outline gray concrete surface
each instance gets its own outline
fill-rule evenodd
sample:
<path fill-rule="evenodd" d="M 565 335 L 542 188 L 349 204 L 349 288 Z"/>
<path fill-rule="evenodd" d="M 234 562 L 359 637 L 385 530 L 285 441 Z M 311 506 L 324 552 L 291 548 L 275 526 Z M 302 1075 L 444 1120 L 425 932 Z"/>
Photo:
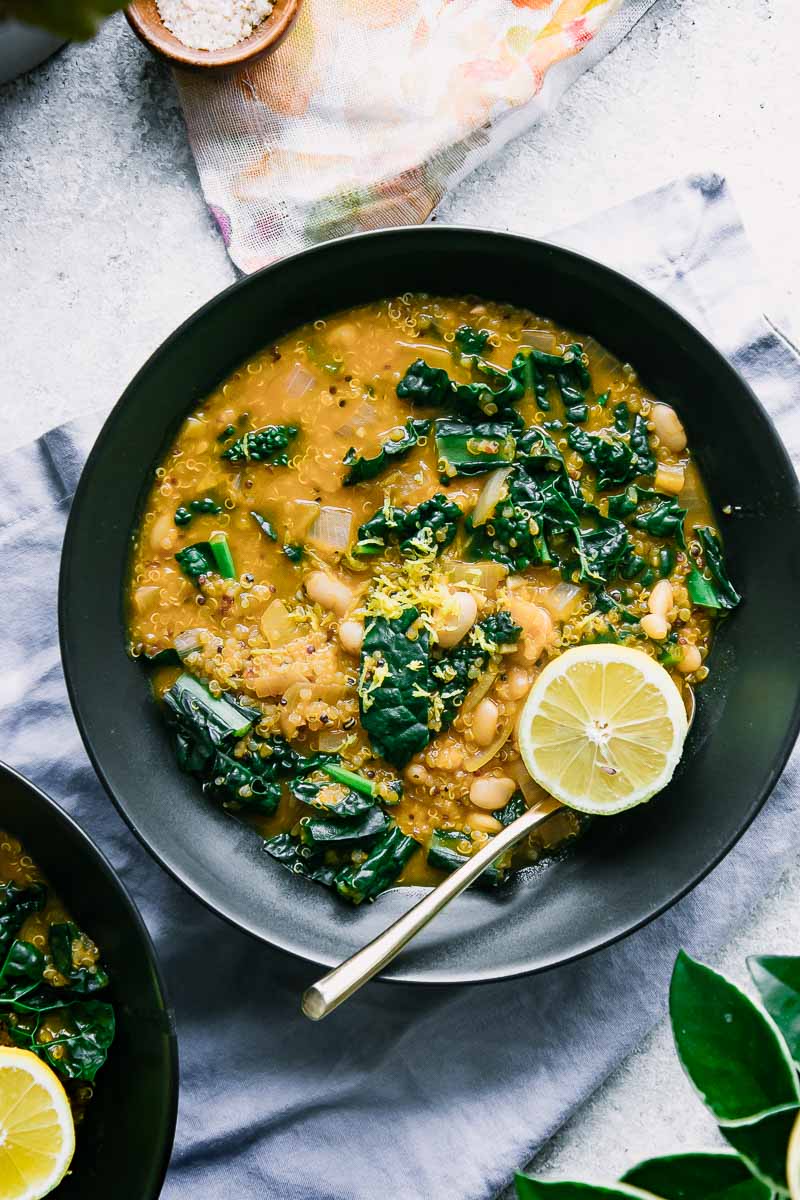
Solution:
<path fill-rule="evenodd" d="M 112 19 L 92 45 L 68 48 L 35 74 L 0 89 L 0 290 L 4 317 L 0 339 L 0 412 L 6 450 L 68 417 L 111 404 L 142 361 L 181 320 L 235 277 L 203 205 L 171 78 L 130 35 L 121 17 Z M 500 225 L 532 235 L 556 229 L 691 170 L 712 168 L 728 175 L 772 291 L 765 307 L 800 330 L 800 164 L 797 128 L 799 15 L 794 0 L 659 0 L 623 44 L 567 94 L 554 114 L 461 184 L 440 210 L 440 220 Z M 667 1028 L 660 1027 L 541 1153 L 533 1166 L 546 1177 L 610 1179 L 636 1160 L 657 1152 L 713 1144 L 715 1132 L 676 1065 Z M 749 951 L 797 952 L 800 923 L 800 866 L 793 867 L 762 902 L 718 961 L 739 978 Z"/>

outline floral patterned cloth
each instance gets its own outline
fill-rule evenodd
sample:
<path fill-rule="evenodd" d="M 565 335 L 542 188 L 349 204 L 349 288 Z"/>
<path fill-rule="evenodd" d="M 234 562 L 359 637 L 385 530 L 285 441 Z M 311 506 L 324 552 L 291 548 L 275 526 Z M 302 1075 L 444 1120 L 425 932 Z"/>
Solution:
<path fill-rule="evenodd" d="M 297 24 L 273 55 L 227 78 L 182 71 L 177 73 L 189 134 L 205 195 L 234 263 L 248 273 L 283 255 L 344 233 L 424 221 L 431 215 L 449 187 L 550 108 L 570 83 L 622 38 L 655 0 L 303 0 Z"/>

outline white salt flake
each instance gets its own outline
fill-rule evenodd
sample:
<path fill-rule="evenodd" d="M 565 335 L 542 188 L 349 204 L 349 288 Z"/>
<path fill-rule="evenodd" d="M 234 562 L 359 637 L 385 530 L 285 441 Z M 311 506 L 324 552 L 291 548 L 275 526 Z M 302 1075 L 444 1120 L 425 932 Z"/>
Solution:
<path fill-rule="evenodd" d="M 158 10 L 165 25 L 183 44 L 192 49 L 217 50 L 235 46 L 249 36 L 257 26 L 271 14 L 274 6 L 271 0 L 157 0 Z"/>

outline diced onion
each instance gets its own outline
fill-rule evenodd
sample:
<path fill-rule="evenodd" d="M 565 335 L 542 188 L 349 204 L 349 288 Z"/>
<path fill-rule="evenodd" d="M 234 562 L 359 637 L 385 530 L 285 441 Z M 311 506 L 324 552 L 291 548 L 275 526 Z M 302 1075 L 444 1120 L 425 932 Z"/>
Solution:
<path fill-rule="evenodd" d="M 262 615 L 260 623 L 262 633 L 272 648 L 284 644 L 297 636 L 297 629 L 284 603 L 279 599 L 275 599 L 267 607 Z"/>
<path fill-rule="evenodd" d="M 302 541 L 319 516 L 321 508 L 319 502 L 300 499 L 296 499 L 288 502 L 286 506 L 286 514 L 287 540 L 291 542 Z"/>
<path fill-rule="evenodd" d="M 484 524 L 492 514 L 504 490 L 506 480 L 513 469 L 510 465 L 493 470 L 488 476 L 472 514 L 472 523 L 474 527 Z"/>
<path fill-rule="evenodd" d="M 556 349 L 556 339 L 554 334 L 548 330 L 531 328 L 523 330 L 520 337 L 520 344 L 538 349 L 548 353 L 554 353 Z"/>
<path fill-rule="evenodd" d="M 505 565 L 489 561 L 482 561 L 471 563 L 456 561 L 448 564 L 447 570 L 450 577 L 456 583 L 461 582 L 480 589 L 485 592 L 487 596 L 493 596 L 499 586 L 507 577 L 508 569 Z"/>
<path fill-rule="evenodd" d="M 316 542 L 319 547 L 339 551 L 343 551 L 347 549 L 351 539 L 353 516 L 352 512 L 348 509 L 329 506 L 323 506 L 308 533 L 308 539 Z"/>
<path fill-rule="evenodd" d="M 527 771 L 522 760 L 518 758 L 515 762 L 504 764 L 504 772 L 517 783 L 529 807 L 542 801 L 550 795 L 534 781 Z"/>
<path fill-rule="evenodd" d="M 461 707 L 461 714 L 465 715 L 472 711 L 483 698 L 491 689 L 496 679 L 499 672 L 488 670 L 476 682 L 469 691 Z"/>
<path fill-rule="evenodd" d="M 197 650 L 201 649 L 203 644 L 203 636 L 207 631 L 201 628 L 194 628 L 182 632 L 176 635 L 174 639 L 173 644 L 175 650 L 182 661 L 190 654 Z"/>
<path fill-rule="evenodd" d="M 335 430 L 337 435 L 351 442 L 359 431 L 370 427 L 378 415 L 376 407 L 368 400 L 364 400 L 355 411 L 350 414 L 345 422 Z"/>
<path fill-rule="evenodd" d="M 513 732 L 513 721 L 507 719 L 504 726 L 491 745 L 465 758 L 463 766 L 466 771 L 472 773 L 479 770 L 495 757 Z"/>
<path fill-rule="evenodd" d="M 306 395 L 315 385 L 315 378 L 305 367 L 299 364 L 295 364 L 286 379 L 285 392 L 289 398 L 298 399 Z"/>
<path fill-rule="evenodd" d="M 561 581 L 553 587 L 542 591 L 536 598 L 538 603 L 547 610 L 556 621 L 565 621 L 575 612 L 582 602 L 586 593 L 583 587 L 565 581 Z"/>
<path fill-rule="evenodd" d="M 159 600 L 161 588 L 156 585 L 146 585 L 137 588 L 133 594 L 133 604 L 139 614 L 144 614 L 154 607 Z"/>

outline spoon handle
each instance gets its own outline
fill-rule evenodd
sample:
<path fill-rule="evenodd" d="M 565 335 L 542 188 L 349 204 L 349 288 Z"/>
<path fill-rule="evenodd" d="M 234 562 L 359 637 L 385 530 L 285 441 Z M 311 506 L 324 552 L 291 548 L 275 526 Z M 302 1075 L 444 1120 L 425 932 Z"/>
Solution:
<path fill-rule="evenodd" d="M 390 962 L 417 933 L 504 852 L 518 843 L 552 814 L 560 805 L 549 797 L 524 813 L 487 842 L 484 846 L 377 937 L 314 984 L 305 992 L 302 1001 L 302 1011 L 311 1020 L 321 1020 L 353 994 Z"/>

